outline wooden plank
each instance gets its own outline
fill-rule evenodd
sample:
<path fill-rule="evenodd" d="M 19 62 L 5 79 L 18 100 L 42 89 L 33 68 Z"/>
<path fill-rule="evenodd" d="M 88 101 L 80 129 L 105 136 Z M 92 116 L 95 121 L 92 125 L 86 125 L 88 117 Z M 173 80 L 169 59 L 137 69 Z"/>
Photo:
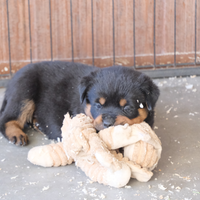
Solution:
<path fill-rule="evenodd" d="M 94 16 L 93 14 L 94 20 L 93 18 L 94 26 L 94 45 L 95 65 L 96 65 L 100 67 L 112 66 L 113 64 L 113 34 L 112 13 L 112 0 L 108 1 L 109 0 L 104 0 L 98 1 L 100 0 L 94 0 L 93 3 L 93 10 Z"/>
<path fill-rule="evenodd" d="M 196 43 L 197 53 L 198 51 L 197 56 L 197 62 L 200 62 L 200 3 L 198 0 L 197 3 L 197 17 L 196 21 L 197 19 L 196 24 L 197 27 L 195 28 L 197 29 L 196 32 L 197 36 L 196 34 L 197 39 Z"/>
<path fill-rule="evenodd" d="M 118 65 L 129 66 L 133 66 L 134 59 L 133 57 L 134 53 L 133 49 L 133 0 L 118 0 L 113 2 L 115 2 L 115 11 L 114 9 L 115 17 L 115 48 L 116 64 Z"/>
<path fill-rule="evenodd" d="M 8 41 L 8 32 L 7 21 L 7 17 L 6 0 L 2 1 L 0 1 L 0 45 L 0 74 L 9 74 L 9 58 Z"/>
<path fill-rule="evenodd" d="M 72 59 L 72 53 L 71 34 L 71 28 L 70 9 L 70 1 L 62 0 L 56 1 L 58 0 L 51 0 L 52 18 L 52 24 L 53 52 L 53 59 L 56 60 L 67 60 L 71 61 Z"/>
<path fill-rule="evenodd" d="M 50 29 L 49 10 L 49 0 L 31 0 L 30 3 L 31 24 L 31 28 L 32 46 L 32 52 L 33 62 L 36 62 L 46 60 L 51 60 L 51 48 L 50 33 Z"/>
<path fill-rule="evenodd" d="M 186 1 L 184 0 L 181 0 L 177 1 L 177 20 L 176 24 L 177 28 L 177 33 L 176 37 L 177 43 L 177 63 L 190 62 L 194 62 L 194 30 L 195 32 L 194 24 L 195 4 L 195 0 Z M 181 54 L 183 55 L 178 55 Z"/>
<path fill-rule="evenodd" d="M 79 62 L 85 60 L 87 64 L 92 64 L 92 35 L 91 16 L 91 0 L 83 0 L 81 1 L 77 0 L 73 0 L 72 3 L 73 23 L 73 34 L 74 54 L 74 60 Z"/>
<path fill-rule="evenodd" d="M 26 0 L 17 0 L 19 1 L 13 0 L 9 0 L 9 14 L 10 34 L 10 45 L 11 57 L 12 69 L 12 73 L 14 73 L 24 66 L 25 65 L 29 63 L 30 59 L 30 47 L 29 32 L 28 11 L 28 4 Z"/>
<path fill-rule="evenodd" d="M 9 18 L 10 38 L 10 42 L 11 64 L 11 68 L 12 66 L 11 72 L 14 73 L 17 71 L 29 62 L 30 53 L 29 49 L 30 47 L 28 31 L 28 22 L 27 1 L 23 0 L 17 0 L 19 1 L 11 0 L 9 1 L 8 2 Z M 6 1 L 1 1 L 1 5 L 0 7 L 1 11 L 2 27 L 1 31 L 1 36 L 2 52 L 0 53 L 2 56 L 0 59 L 1 74 L 4 74 L 9 72 L 9 58 L 8 37 L 7 16 L 7 10 Z"/>
<path fill-rule="evenodd" d="M 154 61 L 153 56 L 153 9 L 154 3 L 153 5 L 153 0 L 142 0 L 138 1 L 135 1 L 135 12 L 136 10 L 135 17 L 136 21 L 135 22 L 136 36 L 135 34 L 136 46 L 136 66 L 141 65 L 146 65 L 153 64 Z M 140 59 L 141 56 L 144 59 Z"/>
<path fill-rule="evenodd" d="M 170 64 L 174 63 L 174 0 L 169 0 L 167 1 L 156 1 L 156 64 L 161 64 L 159 65 L 166 64 Z"/>

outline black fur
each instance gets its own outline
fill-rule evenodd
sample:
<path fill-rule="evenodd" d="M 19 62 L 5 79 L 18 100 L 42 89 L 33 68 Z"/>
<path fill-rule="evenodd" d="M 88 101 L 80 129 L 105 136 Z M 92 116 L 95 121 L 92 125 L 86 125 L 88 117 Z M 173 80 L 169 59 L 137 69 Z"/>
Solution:
<path fill-rule="evenodd" d="M 149 114 L 145 121 L 151 126 L 153 125 L 154 121 L 154 108 L 157 100 L 159 96 L 159 92 L 158 88 L 152 81 L 149 77 L 140 72 L 134 70 L 130 68 L 119 66 L 114 66 L 99 70 L 95 71 L 90 74 L 82 79 L 81 84 L 80 90 L 81 96 L 81 100 L 83 103 L 85 98 L 85 104 L 89 103 L 91 106 L 91 113 L 94 119 L 95 118 L 100 115 L 102 115 L 102 120 L 104 123 L 104 117 L 106 124 L 108 119 L 113 122 L 111 125 L 114 125 L 115 120 L 118 115 L 126 116 L 130 119 L 136 118 L 138 116 L 138 112 L 139 104 L 141 103 L 148 108 Z M 127 105 L 123 108 L 119 106 L 120 99 L 127 99 Z M 106 101 L 105 105 L 101 106 L 97 100 L 101 97 L 105 97 Z M 140 103 L 137 102 L 138 99 Z"/>
<path fill-rule="evenodd" d="M 137 117 L 138 113 L 138 105 L 137 100 L 146 105 L 149 111 L 148 117 L 145 121 L 152 126 L 154 119 L 154 108 L 159 95 L 159 90 L 151 80 L 150 78 L 143 74 L 130 68 L 117 66 L 101 69 L 78 63 L 55 61 L 53 62 L 45 62 L 30 64 L 18 71 L 11 80 L 8 85 L 0 112 L 0 130 L 6 137 L 5 128 L 5 124 L 10 121 L 17 120 L 21 112 L 21 109 L 25 100 L 33 100 L 35 107 L 34 115 L 42 131 L 51 139 L 56 139 L 57 137 L 61 137 L 61 128 L 64 115 L 68 112 L 73 116 L 79 113 L 84 113 L 86 105 L 90 104 L 92 117 L 95 119 L 97 116 L 102 115 L 104 119 L 111 117 L 113 120 L 118 114 L 131 118 Z M 118 105 L 121 98 L 126 98 L 128 102 L 126 106 L 122 108 Z M 106 100 L 106 104 L 103 106 L 98 104 L 98 99 L 103 96 Z"/>

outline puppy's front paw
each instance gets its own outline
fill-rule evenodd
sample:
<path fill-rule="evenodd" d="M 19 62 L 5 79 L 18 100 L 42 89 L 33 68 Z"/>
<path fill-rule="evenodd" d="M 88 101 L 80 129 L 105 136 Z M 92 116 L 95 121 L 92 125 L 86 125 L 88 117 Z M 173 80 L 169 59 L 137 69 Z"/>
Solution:
<path fill-rule="evenodd" d="M 10 139 L 9 137 L 10 142 L 18 146 L 24 146 L 28 144 L 28 137 L 24 132 L 23 134 L 22 130 L 20 134 L 15 134 L 17 135 L 13 134 L 13 135 Z"/>
<path fill-rule="evenodd" d="M 7 122 L 5 126 L 5 135 L 10 142 L 19 146 L 24 146 L 28 144 L 28 136 L 23 132 L 19 123 L 20 122 L 14 121 L 9 121 L 11 122 Z"/>
<path fill-rule="evenodd" d="M 6 132 L 6 136 L 10 142 L 18 146 L 24 146 L 28 144 L 28 136 L 20 129 L 16 129 L 18 128 L 11 130 L 7 129 Z"/>

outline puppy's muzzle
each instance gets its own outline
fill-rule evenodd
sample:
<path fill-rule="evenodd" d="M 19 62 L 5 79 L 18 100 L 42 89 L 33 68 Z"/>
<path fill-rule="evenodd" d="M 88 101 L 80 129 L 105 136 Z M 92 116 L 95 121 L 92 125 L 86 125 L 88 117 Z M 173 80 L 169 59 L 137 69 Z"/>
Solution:
<path fill-rule="evenodd" d="M 114 125 L 115 121 L 116 120 L 112 117 L 108 115 L 107 116 L 103 116 L 102 119 L 104 128 L 107 128 Z"/>

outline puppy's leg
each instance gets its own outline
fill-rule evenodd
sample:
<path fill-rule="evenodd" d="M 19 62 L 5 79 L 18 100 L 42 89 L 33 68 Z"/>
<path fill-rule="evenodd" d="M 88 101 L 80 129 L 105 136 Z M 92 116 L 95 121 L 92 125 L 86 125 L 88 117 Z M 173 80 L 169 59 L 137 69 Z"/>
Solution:
<path fill-rule="evenodd" d="M 60 117 L 59 115 L 59 119 L 54 117 L 56 116 L 51 113 L 48 113 L 48 115 L 45 115 L 45 113 L 41 113 L 41 114 L 37 116 L 38 123 L 35 119 L 33 122 L 33 126 L 37 131 L 41 132 L 47 136 L 50 139 L 61 141 L 62 136 L 61 135 L 61 131 L 62 123 L 64 118 L 64 114 Z"/>
<path fill-rule="evenodd" d="M 25 123 L 32 123 L 32 121 L 33 113 L 35 109 L 35 105 L 33 101 L 34 100 L 27 100 L 29 99 L 24 100 L 21 102 L 14 101 L 9 99 L 10 100 L 5 99 L 7 98 L 5 97 L 1 110 L 0 125 L 0 129 L 3 134 L 8 140 L 17 145 L 24 145 L 28 144 L 28 139 L 27 135 L 21 130 L 24 128 Z"/>

